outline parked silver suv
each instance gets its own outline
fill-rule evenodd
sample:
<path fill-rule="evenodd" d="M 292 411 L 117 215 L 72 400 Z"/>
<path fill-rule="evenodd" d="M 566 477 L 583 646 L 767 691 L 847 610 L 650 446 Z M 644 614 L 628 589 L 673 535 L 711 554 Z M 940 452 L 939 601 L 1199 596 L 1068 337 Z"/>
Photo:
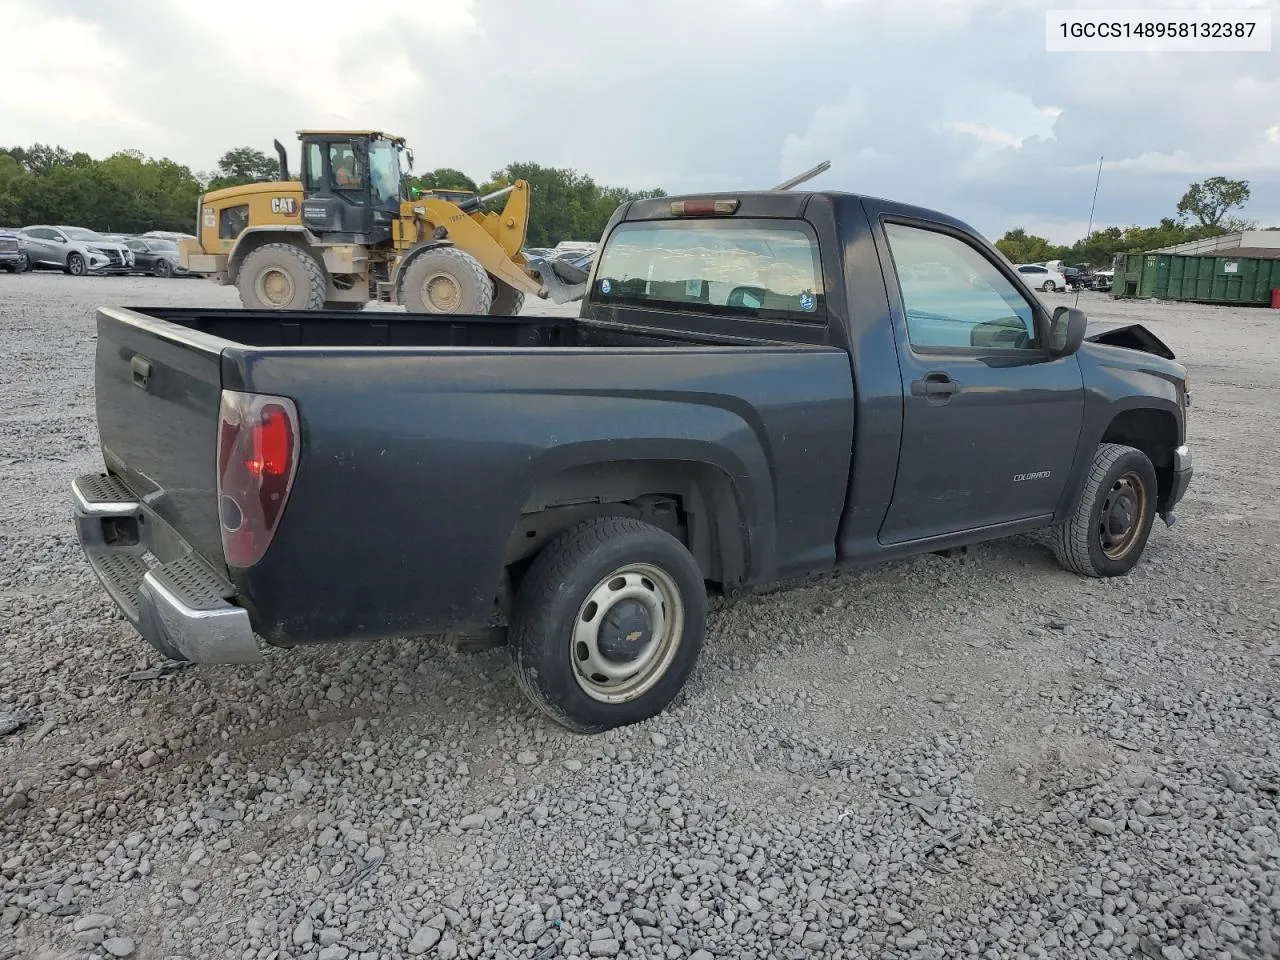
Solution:
<path fill-rule="evenodd" d="M 108 239 L 93 231 L 82 227 L 35 225 L 22 228 L 21 233 L 26 242 L 28 259 L 32 268 L 57 268 L 76 276 L 92 274 L 127 273 L 133 269 L 135 255 L 124 244 Z"/>

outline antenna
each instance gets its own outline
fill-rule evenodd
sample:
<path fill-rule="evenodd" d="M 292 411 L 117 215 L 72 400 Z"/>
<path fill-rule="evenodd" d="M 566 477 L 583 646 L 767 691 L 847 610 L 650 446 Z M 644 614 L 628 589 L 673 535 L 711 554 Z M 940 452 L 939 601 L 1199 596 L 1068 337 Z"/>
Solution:
<path fill-rule="evenodd" d="M 825 160 L 806 171 L 793 177 L 774 187 L 773 190 L 778 191 L 784 191 L 789 190 L 794 187 L 815 177 L 829 169 L 831 164 L 830 160 Z"/>
<path fill-rule="evenodd" d="M 1104 157 L 1100 157 L 1098 171 L 1095 183 L 1095 188 L 1089 217 L 1085 242 L 1087 243 L 1091 237 L 1092 225 L 1100 183 Z M 1075 306 L 1078 307 L 1080 289 L 1077 285 L 1075 301 Z"/>

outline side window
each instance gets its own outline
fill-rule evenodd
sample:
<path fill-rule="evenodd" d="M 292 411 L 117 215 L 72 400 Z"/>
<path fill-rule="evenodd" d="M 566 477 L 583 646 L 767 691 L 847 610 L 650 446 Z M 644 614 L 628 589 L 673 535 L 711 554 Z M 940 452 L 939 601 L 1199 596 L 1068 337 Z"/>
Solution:
<path fill-rule="evenodd" d="M 304 188 L 308 193 L 319 192 L 323 186 L 322 146 L 318 143 L 313 142 L 307 144 L 306 150 L 305 179 Z"/>
<path fill-rule="evenodd" d="M 25 231 L 28 235 L 34 238 L 44 240 L 51 239 L 52 237 L 51 231 L 44 228 L 40 228 L 36 227 Z"/>
<path fill-rule="evenodd" d="M 982 253 L 957 238 L 930 230 L 889 223 L 885 227 L 900 287 L 911 345 L 914 350 L 973 348 L 1030 349 L 1036 348 L 1035 309 Z"/>
<path fill-rule="evenodd" d="M 135 252 L 146 252 L 148 248 L 144 241 L 136 240 L 130 240 L 126 242 L 128 247 Z"/>

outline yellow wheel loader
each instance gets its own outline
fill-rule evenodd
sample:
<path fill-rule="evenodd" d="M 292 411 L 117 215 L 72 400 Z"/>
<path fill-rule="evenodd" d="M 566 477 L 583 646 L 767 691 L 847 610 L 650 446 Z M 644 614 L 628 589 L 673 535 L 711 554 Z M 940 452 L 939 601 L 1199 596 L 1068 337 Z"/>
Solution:
<path fill-rule="evenodd" d="M 360 309 L 372 299 L 402 304 L 412 313 L 518 314 L 526 294 L 562 302 L 580 298 L 582 288 L 567 286 L 551 275 L 545 282 L 522 256 L 530 207 L 529 185 L 522 180 L 487 196 L 466 196 L 450 191 L 430 192 L 411 198 L 404 189 L 405 173 L 413 161 L 403 139 L 377 131 L 305 131 L 298 132 L 302 150 L 300 180 L 290 180 L 286 149 L 276 140 L 280 179 L 206 192 L 200 197 L 196 238 L 180 242 L 180 261 L 185 268 L 237 287 L 244 307 L 256 309 Z M 500 214 L 484 207 L 506 196 Z"/>

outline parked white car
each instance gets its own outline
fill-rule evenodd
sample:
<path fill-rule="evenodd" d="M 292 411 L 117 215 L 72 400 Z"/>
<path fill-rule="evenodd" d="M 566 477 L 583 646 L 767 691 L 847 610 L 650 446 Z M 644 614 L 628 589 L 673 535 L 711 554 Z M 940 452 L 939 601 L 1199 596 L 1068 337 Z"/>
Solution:
<path fill-rule="evenodd" d="M 1044 292 L 1065 292 L 1067 288 L 1066 278 L 1062 273 L 1037 264 L 1022 264 L 1015 267 L 1029 286 Z"/>

